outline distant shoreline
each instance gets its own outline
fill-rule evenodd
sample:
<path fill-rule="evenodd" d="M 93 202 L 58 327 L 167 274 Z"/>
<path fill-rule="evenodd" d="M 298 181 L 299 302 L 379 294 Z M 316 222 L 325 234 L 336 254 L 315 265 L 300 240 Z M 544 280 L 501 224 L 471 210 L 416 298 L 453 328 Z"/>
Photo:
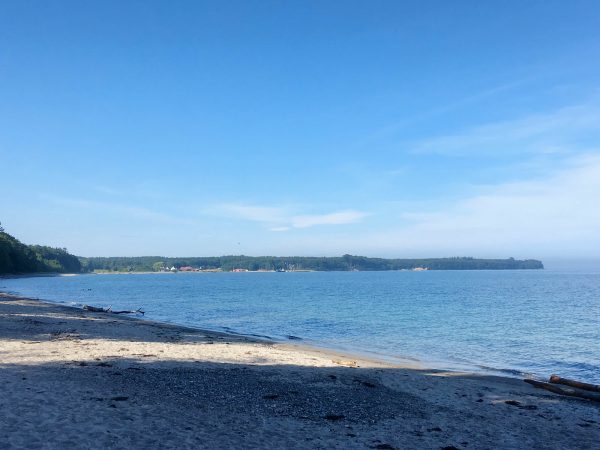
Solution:
<path fill-rule="evenodd" d="M 424 258 L 392 259 L 357 256 L 347 254 L 340 257 L 289 256 L 285 257 L 233 255 L 214 257 L 170 257 L 150 256 L 128 257 L 77 257 L 59 249 L 50 249 L 46 251 L 62 252 L 59 256 L 68 262 L 61 263 L 50 259 L 43 265 L 30 261 L 27 265 L 19 259 L 0 265 L 0 276 L 13 275 L 50 276 L 73 273 L 130 273 L 189 272 L 317 272 L 346 271 L 351 272 L 384 271 L 493 270 L 537 270 L 544 269 L 543 261 L 532 259 L 520 260 L 512 258 L 498 259 L 490 259 L 467 257 Z M 21 259 L 33 252 L 16 240 L 12 245 L 21 249 L 23 254 Z"/>
<path fill-rule="evenodd" d="M 86 273 L 68 273 L 46 272 L 35 272 L 33 273 L 16 273 L 18 274 L 4 273 L 0 274 L 0 279 L 28 278 L 35 277 L 69 277 L 82 275 Z"/>
<path fill-rule="evenodd" d="M 83 272 L 102 271 L 131 272 L 187 271 L 259 272 L 266 271 L 284 272 L 293 271 L 385 271 L 408 270 L 422 271 L 429 270 L 517 270 L 544 269 L 542 261 L 533 259 L 519 260 L 513 258 L 499 259 L 488 259 L 468 257 L 422 258 L 389 259 L 350 255 L 346 254 L 340 257 L 260 256 L 232 255 L 215 257 L 171 257 L 151 256 L 129 257 L 79 257 Z"/>

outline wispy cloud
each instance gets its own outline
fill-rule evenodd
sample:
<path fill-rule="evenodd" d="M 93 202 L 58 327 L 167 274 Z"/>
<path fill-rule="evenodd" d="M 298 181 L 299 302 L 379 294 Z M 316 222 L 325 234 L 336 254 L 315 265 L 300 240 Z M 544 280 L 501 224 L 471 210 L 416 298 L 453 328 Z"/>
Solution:
<path fill-rule="evenodd" d="M 268 223 L 276 223 L 286 221 L 286 216 L 287 212 L 285 208 L 277 207 L 269 207 L 253 205 L 239 204 L 222 204 L 213 209 L 219 213 L 235 218 L 252 221 Z"/>
<path fill-rule="evenodd" d="M 114 202 L 106 202 L 75 198 L 69 198 L 51 195 L 43 195 L 42 197 L 64 208 L 68 208 L 80 210 L 86 210 L 101 215 L 109 213 L 123 216 L 132 219 L 144 220 L 164 224 L 192 224 L 192 220 L 160 212 L 144 207 Z"/>
<path fill-rule="evenodd" d="M 213 209 L 229 217 L 262 223 L 266 225 L 270 231 L 281 232 L 293 229 L 308 228 L 317 226 L 338 225 L 349 224 L 358 222 L 369 215 L 367 213 L 354 210 L 346 210 L 338 211 L 322 214 L 300 214 L 294 213 L 293 208 L 287 207 L 275 207 L 240 204 L 223 204 Z"/>
<path fill-rule="evenodd" d="M 440 105 L 423 112 L 397 121 L 377 129 L 360 142 L 360 145 L 367 145 L 371 144 L 375 141 L 396 135 L 399 132 L 409 126 L 419 122 L 433 119 L 458 109 L 467 107 L 490 99 L 520 87 L 534 80 L 530 77 L 509 82 L 488 88 L 448 103 Z"/>
<path fill-rule="evenodd" d="M 284 232 L 290 230 L 290 227 L 283 226 L 281 227 L 273 227 L 269 228 L 269 231 L 278 232 Z"/>
<path fill-rule="evenodd" d="M 593 137 L 596 141 L 600 136 L 600 106 L 594 103 L 565 107 L 549 113 L 532 115 L 515 120 L 493 123 L 472 128 L 459 133 L 426 139 L 409 146 L 415 153 L 432 153 L 461 156 L 479 155 L 486 154 L 490 155 L 497 154 L 532 152 L 538 153 L 553 152 L 567 152 L 572 151 L 574 145 L 582 146 Z"/>
<path fill-rule="evenodd" d="M 306 228 L 319 225 L 335 225 L 355 223 L 365 218 L 368 214 L 363 212 L 351 210 L 346 210 L 327 214 L 317 215 L 311 215 L 295 216 L 291 218 L 292 226 L 295 228 Z"/>
<path fill-rule="evenodd" d="M 91 190 L 99 194 L 104 198 L 116 198 L 118 197 L 137 198 L 141 200 L 155 199 L 163 199 L 171 195 L 165 189 L 161 188 L 161 184 L 160 180 L 146 179 L 143 181 L 139 181 L 135 183 L 119 184 L 108 185 L 102 184 L 95 185 L 91 187 Z"/>
<path fill-rule="evenodd" d="M 547 177 L 533 180 L 482 187 L 480 193 L 433 212 L 414 211 L 403 214 L 404 225 L 364 238 L 363 242 L 384 252 L 393 249 L 399 254 L 427 254 L 523 256 L 597 255 L 600 250 L 600 209 L 597 204 L 600 191 L 600 153 L 596 153 L 574 157 L 560 170 Z"/>

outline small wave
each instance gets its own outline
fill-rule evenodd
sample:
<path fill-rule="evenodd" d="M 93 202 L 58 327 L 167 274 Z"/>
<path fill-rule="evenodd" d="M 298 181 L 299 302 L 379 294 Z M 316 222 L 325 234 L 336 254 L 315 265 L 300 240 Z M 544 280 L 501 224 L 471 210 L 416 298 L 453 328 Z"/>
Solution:
<path fill-rule="evenodd" d="M 17 296 L 17 297 L 21 295 L 18 292 L 9 290 L 5 290 L 7 291 L 2 291 L 6 294 L 13 296 Z"/>
<path fill-rule="evenodd" d="M 248 336 L 260 338 L 271 340 L 273 340 L 273 338 L 271 336 L 258 334 L 245 334 L 243 335 Z"/>
<path fill-rule="evenodd" d="M 251 333 L 247 333 L 235 331 L 232 329 L 228 327 L 219 327 L 220 329 L 225 331 L 229 334 L 233 335 L 240 336 L 254 337 L 263 339 L 274 340 L 274 338 L 270 336 L 266 335 Z M 206 329 L 204 328 L 200 327 L 202 328 L 200 329 Z"/>
<path fill-rule="evenodd" d="M 489 372 L 493 372 L 507 375 L 517 377 L 529 377 L 534 376 L 534 374 L 516 369 L 504 368 L 498 368 L 490 366 L 485 365 L 475 364 L 475 367 L 481 370 Z"/>

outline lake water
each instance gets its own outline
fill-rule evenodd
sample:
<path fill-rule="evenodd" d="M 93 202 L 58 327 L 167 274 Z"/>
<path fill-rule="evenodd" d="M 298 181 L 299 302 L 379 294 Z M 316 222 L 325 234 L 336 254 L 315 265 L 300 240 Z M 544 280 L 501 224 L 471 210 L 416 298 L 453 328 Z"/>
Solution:
<path fill-rule="evenodd" d="M 116 309 L 144 309 L 148 319 L 206 328 L 285 339 L 296 336 L 313 345 L 371 353 L 384 358 L 414 358 L 439 368 L 486 369 L 517 375 L 525 372 L 546 378 L 552 373 L 596 383 L 600 382 L 600 271 L 437 271 L 415 272 L 322 272 L 300 273 L 196 273 L 117 275 L 87 275 L 72 277 L 49 277 L 0 279 L 0 290 L 76 305 L 112 306 Z"/>

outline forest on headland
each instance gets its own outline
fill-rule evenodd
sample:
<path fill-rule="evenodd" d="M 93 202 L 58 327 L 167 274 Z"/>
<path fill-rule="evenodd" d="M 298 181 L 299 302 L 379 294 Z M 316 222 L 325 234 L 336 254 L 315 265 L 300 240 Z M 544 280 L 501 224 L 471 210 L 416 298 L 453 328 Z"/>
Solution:
<path fill-rule="evenodd" d="M 538 260 L 494 259 L 480 259 L 469 257 L 410 259 L 396 259 L 374 258 L 346 254 L 340 257 L 316 257 L 294 256 L 290 257 L 233 255 L 216 257 L 189 257 L 179 258 L 154 256 L 132 257 L 78 257 L 69 253 L 67 249 L 36 245 L 27 245 L 5 232 L 0 225 L 0 274 L 51 273 L 128 272 L 156 272 L 172 270 L 232 271 L 236 270 L 251 271 L 374 271 L 423 269 L 434 270 L 494 270 L 517 269 L 543 269 L 543 263 Z"/>
<path fill-rule="evenodd" d="M 78 273 L 82 271 L 82 267 L 79 258 L 71 254 L 64 248 L 56 248 L 38 245 L 27 245 L 20 242 L 20 241 L 4 231 L 0 223 L 0 274 L 41 273 Z"/>
<path fill-rule="evenodd" d="M 82 267 L 87 271 L 126 271 L 134 272 L 167 270 L 171 268 L 179 269 L 183 267 L 204 270 L 214 270 L 231 271 L 235 270 L 262 271 L 376 271 L 425 269 L 432 270 L 491 270 L 514 269 L 543 269 L 543 263 L 537 260 L 495 259 L 480 259 L 469 257 L 435 258 L 419 259 L 389 259 L 347 255 L 339 257 L 310 257 L 296 256 L 288 257 L 235 255 L 216 257 L 189 257 L 185 258 L 143 257 L 103 257 L 81 258 Z"/>

